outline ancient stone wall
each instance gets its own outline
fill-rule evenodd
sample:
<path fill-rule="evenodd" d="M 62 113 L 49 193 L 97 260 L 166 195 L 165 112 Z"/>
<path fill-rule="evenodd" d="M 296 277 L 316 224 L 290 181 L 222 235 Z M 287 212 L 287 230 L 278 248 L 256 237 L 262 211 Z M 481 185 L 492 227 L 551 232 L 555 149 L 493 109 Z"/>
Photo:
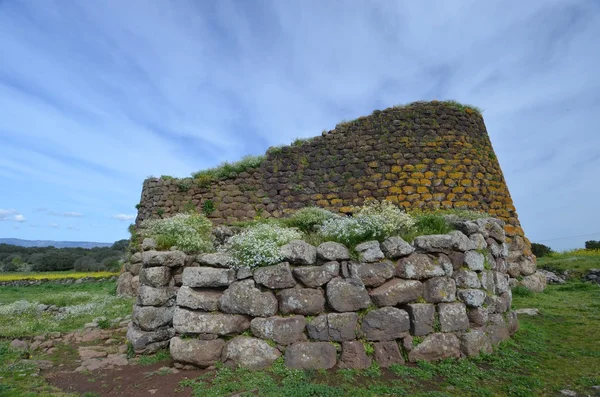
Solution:
<path fill-rule="evenodd" d="M 476 355 L 482 351 L 490 352 L 497 343 L 509 337 L 518 327 L 516 314 L 510 310 L 512 297 L 507 273 L 509 252 L 502 221 L 490 218 L 472 222 L 458 222 L 456 230 L 448 234 L 417 237 L 411 245 L 398 237 L 391 237 L 381 243 L 373 241 L 363 243 L 354 248 L 359 257 L 352 261 L 348 248 L 338 243 L 328 242 L 315 247 L 297 239 L 281 249 L 285 261 L 269 267 L 231 269 L 226 253 L 190 255 L 177 251 L 155 251 L 151 239 L 143 243 L 144 251 L 136 254 L 135 262 L 140 263 L 139 280 L 141 284 L 127 336 L 137 353 L 152 352 L 168 345 L 173 358 L 179 366 L 207 367 L 219 362 L 253 368 L 266 367 L 282 355 L 287 366 L 294 368 L 366 368 L 374 361 L 384 367 L 397 363 Z"/>
<path fill-rule="evenodd" d="M 475 111 L 441 102 L 428 102 L 376 111 L 369 116 L 339 124 L 335 129 L 300 144 L 269 150 L 260 167 L 242 173 L 233 179 L 214 181 L 187 179 L 151 178 L 144 181 L 136 224 L 145 219 L 170 216 L 190 208 L 201 210 L 208 201 L 216 210 L 208 215 L 217 224 L 251 219 L 258 215 L 265 217 L 280 217 L 287 211 L 314 204 L 334 211 L 349 212 L 352 205 L 360 205 L 368 198 L 385 199 L 408 208 L 455 208 L 481 210 L 505 221 L 507 236 L 524 236 L 519 220 L 499 164 L 494 152 L 481 115 Z"/>

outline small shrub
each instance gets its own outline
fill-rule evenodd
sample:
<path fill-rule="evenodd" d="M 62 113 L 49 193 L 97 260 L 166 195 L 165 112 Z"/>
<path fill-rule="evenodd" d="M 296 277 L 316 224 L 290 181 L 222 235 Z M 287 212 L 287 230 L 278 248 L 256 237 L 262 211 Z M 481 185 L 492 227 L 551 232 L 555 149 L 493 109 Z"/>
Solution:
<path fill-rule="evenodd" d="M 209 174 L 196 173 L 194 176 L 195 183 L 201 188 L 205 188 L 211 185 L 216 179 L 213 175 Z"/>
<path fill-rule="evenodd" d="M 235 177 L 246 170 L 259 167 L 266 156 L 249 156 L 242 157 L 240 161 L 231 163 L 225 162 L 218 166 L 217 167 L 193 173 L 192 176 L 198 181 L 199 179 L 210 180 L 210 182 L 216 179 L 226 179 Z"/>
<path fill-rule="evenodd" d="M 209 199 L 208 199 L 204 201 L 202 205 L 202 213 L 206 216 L 207 216 L 214 212 L 216 208 L 215 209 L 215 205 L 213 201 Z"/>
<path fill-rule="evenodd" d="M 166 211 L 162 208 L 159 208 L 157 209 L 157 213 L 159 216 L 163 216 L 165 212 Z"/>
<path fill-rule="evenodd" d="M 519 285 L 512 289 L 512 293 L 514 296 L 523 297 L 529 297 L 533 295 L 533 292 L 521 285 Z"/>
<path fill-rule="evenodd" d="M 183 210 L 186 213 L 195 212 L 196 210 L 196 206 L 194 205 L 192 201 L 189 201 L 184 205 Z"/>
<path fill-rule="evenodd" d="M 141 207 L 141 204 L 139 203 L 135 205 L 135 207 L 138 211 Z"/>
<path fill-rule="evenodd" d="M 295 212 L 290 216 L 283 220 L 284 224 L 289 227 L 295 227 L 306 233 L 313 232 L 326 221 L 333 218 L 339 217 L 339 216 L 325 209 L 317 207 L 305 207 Z"/>
<path fill-rule="evenodd" d="M 211 232 L 212 224 L 204 215 L 198 214 L 178 214 L 169 218 L 154 220 L 147 220 L 141 223 L 141 232 L 142 236 L 155 238 L 157 245 L 160 249 L 168 249 L 175 246 L 186 252 L 209 252 L 213 250 L 211 239 Z"/>
<path fill-rule="evenodd" d="M 178 181 L 177 184 L 178 190 L 181 192 L 187 192 L 192 186 L 192 181 L 188 178 Z"/>
<path fill-rule="evenodd" d="M 296 239 L 300 239 L 303 235 L 296 229 L 282 227 L 274 224 L 262 223 L 249 227 L 241 233 L 231 237 L 223 249 L 231 255 L 232 259 L 231 266 L 235 268 L 244 267 L 255 268 L 255 267 L 272 265 L 280 262 L 283 258 L 280 251 L 280 247 Z"/>
<path fill-rule="evenodd" d="M 97 323 L 99 328 L 102 329 L 106 329 L 110 328 L 111 324 L 109 320 L 105 318 L 101 318 Z"/>

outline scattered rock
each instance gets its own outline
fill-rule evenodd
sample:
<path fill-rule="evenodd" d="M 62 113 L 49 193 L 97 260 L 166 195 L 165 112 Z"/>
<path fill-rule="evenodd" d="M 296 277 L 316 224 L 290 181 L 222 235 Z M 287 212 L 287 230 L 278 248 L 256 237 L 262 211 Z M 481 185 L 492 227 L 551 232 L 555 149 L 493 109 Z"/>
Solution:
<path fill-rule="evenodd" d="M 531 291 L 536 292 L 541 292 L 545 289 L 546 285 L 546 279 L 545 275 L 539 272 L 535 272 L 534 274 L 524 277 L 521 281 L 521 284 Z"/>
<path fill-rule="evenodd" d="M 28 350 L 29 346 L 27 342 L 17 339 L 13 339 L 10 344 L 10 348 L 14 350 L 21 350 L 25 351 Z"/>
<path fill-rule="evenodd" d="M 547 284 L 563 284 L 567 281 L 554 273 L 550 271 L 539 269 L 541 270 L 537 270 L 546 277 L 546 280 Z"/>
<path fill-rule="evenodd" d="M 528 315 L 531 316 L 535 316 L 539 315 L 539 310 L 535 308 L 521 308 L 514 311 L 518 314 Z"/>

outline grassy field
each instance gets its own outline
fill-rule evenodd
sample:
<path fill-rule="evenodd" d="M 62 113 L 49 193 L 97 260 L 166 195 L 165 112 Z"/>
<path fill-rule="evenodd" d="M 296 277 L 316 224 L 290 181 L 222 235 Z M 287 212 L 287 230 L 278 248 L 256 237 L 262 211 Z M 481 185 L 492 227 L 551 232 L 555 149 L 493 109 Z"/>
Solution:
<path fill-rule="evenodd" d="M 541 267 L 551 271 L 560 272 L 568 271 L 573 278 L 579 278 L 587 273 L 588 270 L 595 268 L 600 268 L 600 250 L 593 250 L 578 249 L 574 250 L 551 254 L 537 259 L 538 267 Z"/>
<path fill-rule="evenodd" d="M 420 363 L 416 365 L 397 366 L 384 370 L 375 365 L 366 370 L 300 371 L 285 368 L 280 361 L 269 370 L 254 372 L 242 369 L 219 368 L 195 379 L 180 382 L 179 391 L 192 391 L 193 396 L 219 396 L 235 394 L 278 396 L 382 396 L 555 396 L 563 389 L 573 390 L 582 395 L 598 395 L 592 387 L 600 384 L 600 285 L 571 281 L 564 285 L 550 285 L 543 293 L 535 294 L 518 289 L 515 293 L 514 308 L 538 308 L 541 314 L 537 317 L 519 316 L 520 329 L 512 339 L 502 344 L 493 354 L 460 361 L 450 360 L 437 363 Z M 12 336 L 30 336 L 49 331 L 69 331 L 80 327 L 86 322 L 100 315 L 110 318 L 121 317 L 130 313 L 133 300 L 114 298 L 115 282 L 101 282 L 68 286 L 46 285 L 31 287 L 1 287 L 0 292 L 0 396 L 69 396 L 47 385 L 42 376 L 35 376 L 35 370 L 27 365 L 13 364 L 22 356 L 8 348 Z M 65 318 L 35 314 L 25 311 L 17 316 L 14 309 L 24 301 L 51 304 L 62 307 L 81 308 Z"/>
<path fill-rule="evenodd" d="M 66 285 L 50 284 L 22 287 L 14 287 L 6 286 L 0 287 L 0 338 L 29 337 L 46 332 L 65 332 L 77 329 L 97 317 L 103 316 L 109 318 L 123 317 L 131 312 L 134 300 L 129 298 L 119 298 L 115 296 L 116 285 L 114 281 L 98 282 Z M 63 308 L 61 312 L 53 312 L 41 311 L 40 305 L 54 305 L 59 308 Z"/>
<path fill-rule="evenodd" d="M 91 277 L 94 278 L 107 278 L 113 276 L 118 276 L 121 272 L 86 272 L 65 271 L 61 272 L 36 272 L 14 273 L 0 273 L 0 282 L 24 280 L 39 280 L 43 279 L 54 280 L 71 278 L 76 279 Z"/>

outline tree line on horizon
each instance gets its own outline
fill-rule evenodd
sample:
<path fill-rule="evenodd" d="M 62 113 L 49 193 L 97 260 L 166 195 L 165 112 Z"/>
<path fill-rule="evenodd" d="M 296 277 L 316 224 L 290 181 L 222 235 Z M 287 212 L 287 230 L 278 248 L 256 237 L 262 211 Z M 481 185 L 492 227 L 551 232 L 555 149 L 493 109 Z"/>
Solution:
<path fill-rule="evenodd" d="M 114 242 L 110 247 L 78 248 L 57 248 L 52 246 L 46 247 L 25 247 L 7 244 L 0 244 L 0 272 L 31 272 L 76 270 L 77 271 L 116 271 L 120 269 L 130 240 L 125 239 Z"/>

